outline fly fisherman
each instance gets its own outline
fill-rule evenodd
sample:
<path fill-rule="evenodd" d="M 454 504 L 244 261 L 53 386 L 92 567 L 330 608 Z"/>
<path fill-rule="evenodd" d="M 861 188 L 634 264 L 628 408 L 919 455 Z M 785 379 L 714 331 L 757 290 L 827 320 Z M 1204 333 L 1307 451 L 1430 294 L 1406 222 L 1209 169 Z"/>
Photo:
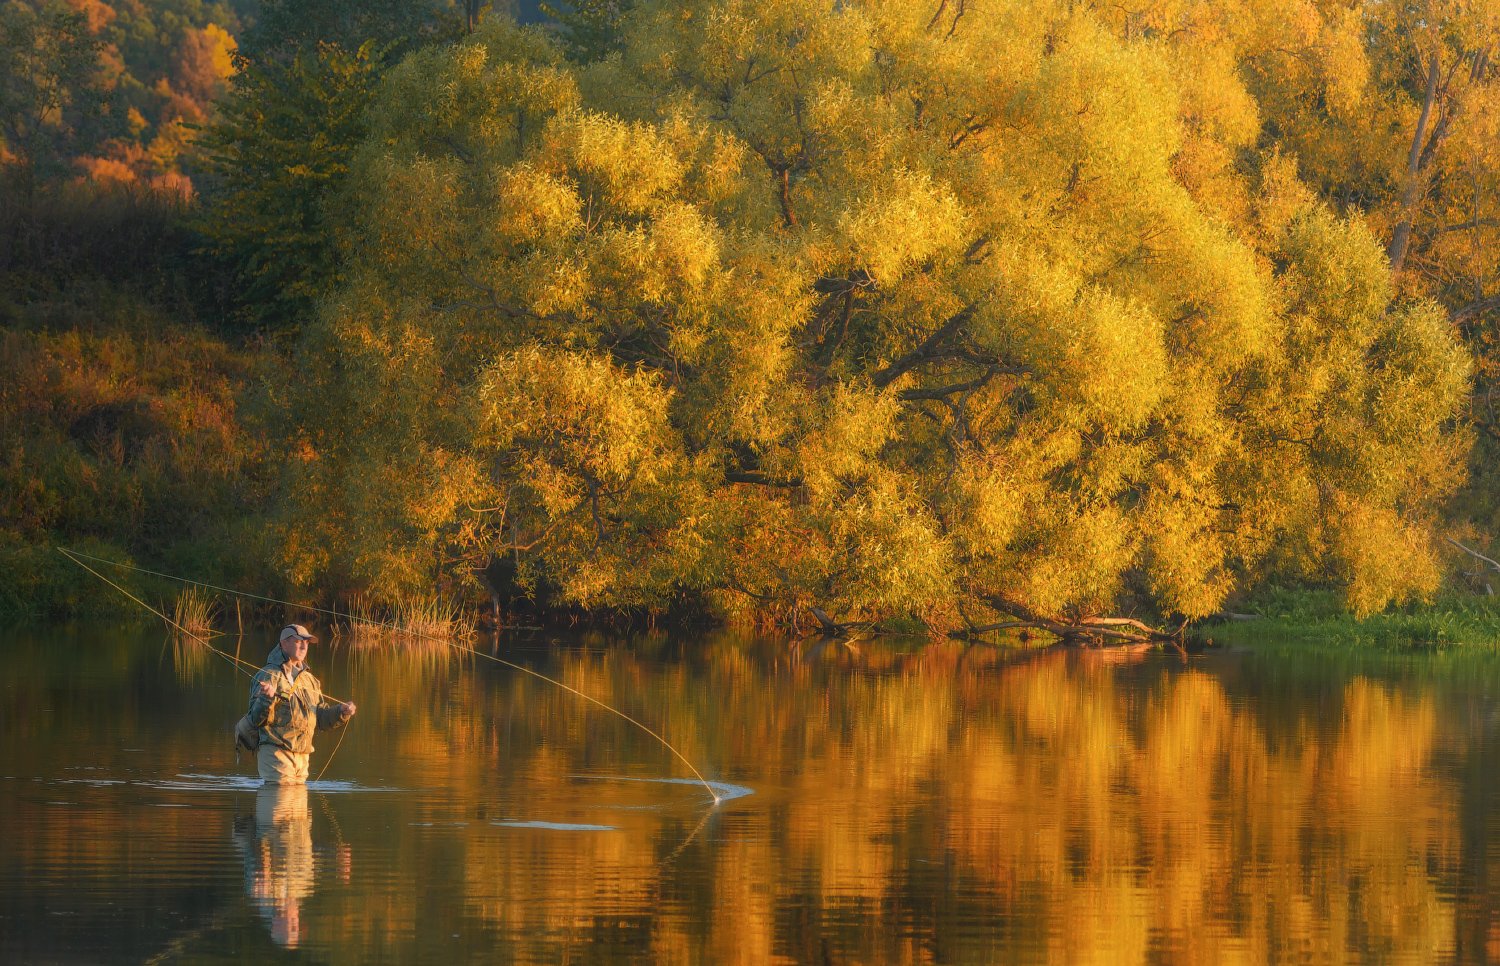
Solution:
<path fill-rule="evenodd" d="M 307 780 L 315 730 L 342 727 L 356 712 L 353 702 L 338 704 L 324 698 L 319 681 L 306 667 L 308 645 L 317 640 L 304 626 L 293 624 L 282 628 L 278 645 L 269 654 L 265 666 L 256 674 L 250 689 L 249 720 L 258 730 L 257 760 L 260 777 L 268 784 L 304 784 Z"/>

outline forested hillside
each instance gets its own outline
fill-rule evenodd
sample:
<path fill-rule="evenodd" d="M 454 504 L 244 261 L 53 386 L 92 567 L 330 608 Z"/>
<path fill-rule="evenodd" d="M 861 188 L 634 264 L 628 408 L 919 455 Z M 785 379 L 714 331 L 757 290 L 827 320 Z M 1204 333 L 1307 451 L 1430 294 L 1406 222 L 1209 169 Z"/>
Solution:
<path fill-rule="evenodd" d="M 329 597 L 432 595 L 590 610 L 680 611 L 783 621 L 898 622 L 940 630 L 1130 614 L 1155 621 L 1200 618 L 1266 581 L 1335 588 L 1361 614 L 1466 583 L 1448 536 L 1487 551 L 1498 527 L 1496 367 L 1500 3 L 1486 2 L 866 2 L 597 2 L 515 18 L 461 4 L 262 4 L 254 8 L 5 4 L 4 118 L 7 368 L 22 375 L 3 395 L 9 609 L 79 607 L 46 553 L 58 541 Z M 156 59 L 137 52 L 140 21 L 158 26 Z M 117 221 L 102 242 L 87 222 L 112 210 Z"/>

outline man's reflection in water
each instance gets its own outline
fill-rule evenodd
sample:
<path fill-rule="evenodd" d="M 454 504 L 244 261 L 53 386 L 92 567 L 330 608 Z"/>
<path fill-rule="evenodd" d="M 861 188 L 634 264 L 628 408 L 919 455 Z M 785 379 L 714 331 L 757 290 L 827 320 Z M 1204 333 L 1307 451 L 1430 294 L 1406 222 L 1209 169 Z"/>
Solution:
<path fill-rule="evenodd" d="M 301 940 L 301 902 L 312 893 L 314 885 L 314 862 L 307 786 L 300 784 L 267 784 L 257 792 L 253 840 L 246 843 L 246 888 L 248 896 L 261 914 L 269 921 L 272 940 L 283 947 L 296 948 Z"/>

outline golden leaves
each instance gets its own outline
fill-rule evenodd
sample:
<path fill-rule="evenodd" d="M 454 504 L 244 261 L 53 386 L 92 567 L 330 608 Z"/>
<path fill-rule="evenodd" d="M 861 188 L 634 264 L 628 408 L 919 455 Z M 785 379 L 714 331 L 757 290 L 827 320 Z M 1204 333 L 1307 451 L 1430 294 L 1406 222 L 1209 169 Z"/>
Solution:
<path fill-rule="evenodd" d="M 964 593 L 1003 587 L 1045 613 L 1107 607 L 1123 586 L 1145 588 L 1164 611 L 1203 615 L 1274 548 L 1343 569 L 1367 601 L 1425 586 L 1420 559 L 1329 517 L 1336 500 L 1419 535 L 1451 480 L 1421 461 L 1453 458 L 1456 437 L 1444 428 L 1467 377 L 1461 354 L 1428 309 L 1395 307 L 1383 254 L 1367 228 L 1330 214 L 1298 175 L 1299 156 L 1258 150 L 1267 115 L 1240 57 L 1261 27 L 1195 4 L 1135 4 L 1108 15 L 1046 2 L 972 9 L 939 31 L 917 5 L 703 2 L 642 6 L 624 19 L 621 54 L 578 71 L 539 35 L 495 26 L 452 48 L 417 53 L 389 76 L 355 184 L 368 216 L 355 284 L 329 311 L 365 319 L 370 353 L 395 352 L 386 329 L 408 314 L 431 338 L 428 392 L 469 402 L 440 431 L 411 414 L 413 435 L 491 461 L 496 490 L 519 493 L 504 523 L 454 522 L 534 551 L 529 580 L 547 573 L 590 601 L 649 598 L 685 586 L 792 607 L 818 601 L 851 613 L 945 613 Z M 1299 5 L 1264 32 L 1320 35 L 1326 22 Z M 1413 567 L 1405 583 L 1337 555 Z M 398 380 L 388 406 L 412 414 L 420 401 Z"/>

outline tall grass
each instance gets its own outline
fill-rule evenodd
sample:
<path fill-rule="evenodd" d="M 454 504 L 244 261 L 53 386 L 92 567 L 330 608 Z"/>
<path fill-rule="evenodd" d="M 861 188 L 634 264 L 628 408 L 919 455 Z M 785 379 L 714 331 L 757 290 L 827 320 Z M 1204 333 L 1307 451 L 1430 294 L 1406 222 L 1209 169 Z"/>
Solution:
<path fill-rule="evenodd" d="M 175 599 L 172 611 L 173 626 L 169 628 L 168 639 L 174 669 L 181 681 L 194 681 L 202 676 L 211 656 L 206 642 L 218 634 L 214 626 L 219 613 L 218 598 L 190 585 L 183 589 Z"/>
<path fill-rule="evenodd" d="M 193 586 L 188 586 L 179 593 L 174 603 L 173 620 L 176 626 L 173 630 L 173 637 L 185 637 L 189 635 L 205 640 L 219 633 L 214 629 L 219 610 L 217 598 Z"/>
<path fill-rule="evenodd" d="M 188 219 L 191 203 L 178 194 L 137 185 L 80 183 L 50 184 L 26 192 L 7 182 L 0 182 L 0 276 L 6 276 L 11 294 L 32 295 L 84 277 L 121 284 L 160 296 L 185 296 L 184 283 L 194 283 L 209 267 L 195 252 L 200 243 Z"/>
<path fill-rule="evenodd" d="M 413 596 L 402 598 L 388 605 L 380 605 L 365 597 L 356 597 L 350 602 L 348 610 L 351 620 L 335 627 L 334 637 L 355 647 L 400 646 L 407 648 L 422 647 L 441 647 L 447 642 L 465 642 L 475 637 L 474 625 L 468 614 L 455 602 L 438 597 Z"/>

